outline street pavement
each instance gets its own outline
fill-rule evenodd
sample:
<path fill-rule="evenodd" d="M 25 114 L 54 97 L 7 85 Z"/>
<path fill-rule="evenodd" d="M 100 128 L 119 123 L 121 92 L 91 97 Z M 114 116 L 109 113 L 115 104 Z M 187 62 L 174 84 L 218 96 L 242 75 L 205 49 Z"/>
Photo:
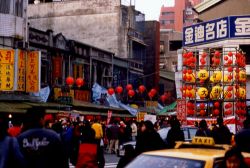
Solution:
<path fill-rule="evenodd" d="M 117 165 L 120 158 L 115 155 L 117 154 L 104 154 L 105 160 L 105 168 L 116 168 Z M 74 168 L 76 167 L 70 164 L 69 168 Z"/>

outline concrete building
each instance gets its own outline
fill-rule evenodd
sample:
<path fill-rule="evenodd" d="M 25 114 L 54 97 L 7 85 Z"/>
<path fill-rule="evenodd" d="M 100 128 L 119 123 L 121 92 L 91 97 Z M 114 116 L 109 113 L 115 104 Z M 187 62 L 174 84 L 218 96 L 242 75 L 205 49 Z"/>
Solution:
<path fill-rule="evenodd" d="M 162 6 L 161 9 L 159 20 L 160 21 L 161 29 L 172 29 L 176 31 L 182 32 L 182 30 L 184 26 L 188 26 L 192 24 L 195 17 L 195 14 L 192 9 L 193 7 L 194 6 L 201 2 L 203 0 L 175 0 L 175 5 L 172 7 L 168 7 Z"/>

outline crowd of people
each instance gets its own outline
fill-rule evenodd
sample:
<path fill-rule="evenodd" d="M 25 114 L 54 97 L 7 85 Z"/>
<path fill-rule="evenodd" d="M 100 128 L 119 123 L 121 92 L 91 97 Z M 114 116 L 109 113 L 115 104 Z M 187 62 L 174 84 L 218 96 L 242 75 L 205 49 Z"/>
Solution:
<path fill-rule="evenodd" d="M 63 120 L 45 121 L 44 118 L 45 113 L 43 109 L 39 108 L 33 108 L 28 110 L 22 123 L 22 125 L 13 123 L 12 127 L 9 127 L 8 119 L 0 116 L 0 168 L 13 168 L 17 167 L 24 168 L 53 168 L 57 167 L 64 168 L 68 168 L 70 163 L 76 166 L 76 168 L 104 168 L 105 162 L 104 153 L 115 154 L 117 153 L 119 145 L 132 140 L 136 141 L 135 149 L 132 145 L 125 146 L 125 155 L 119 161 L 117 168 L 123 167 L 138 155 L 147 151 L 169 148 L 174 148 L 176 141 L 184 141 L 184 133 L 178 120 L 174 117 L 168 121 L 164 120 L 155 122 L 154 124 L 150 121 L 142 121 L 138 123 L 134 120 L 126 121 L 120 121 L 114 120 L 107 124 L 103 121 L 95 120 L 91 122 L 87 120 L 81 122 L 78 117 L 74 122 L 65 117 Z M 245 167 L 244 161 L 241 151 L 250 152 L 250 118 L 247 118 L 244 123 L 244 128 L 234 136 L 224 124 L 222 118 L 217 118 L 217 124 L 212 124 L 212 128 L 209 128 L 205 120 L 201 120 L 198 125 L 196 136 L 213 137 L 216 144 L 231 144 L 233 135 L 235 142 L 234 147 L 225 153 L 225 158 L 224 167 L 231 167 L 226 165 L 234 164 L 239 162 L 240 167 Z M 157 131 L 163 127 L 171 127 L 166 137 L 162 139 Z"/>

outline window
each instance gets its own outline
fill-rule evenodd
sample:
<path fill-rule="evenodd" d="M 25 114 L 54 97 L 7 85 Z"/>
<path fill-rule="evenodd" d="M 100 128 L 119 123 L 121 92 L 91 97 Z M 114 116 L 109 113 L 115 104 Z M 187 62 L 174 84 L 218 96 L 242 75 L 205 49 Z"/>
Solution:
<path fill-rule="evenodd" d="M 174 15 L 174 12 L 162 12 L 162 15 L 165 16 Z"/>
<path fill-rule="evenodd" d="M 191 8 L 187 8 L 185 12 L 186 12 L 186 15 L 192 15 L 192 9 Z"/>
<path fill-rule="evenodd" d="M 181 40 L 177 40 L 175 41 L 169 41 L 170 52 L 171 51 L 175 51 L 181 48 L 182 46 L 182 41 Z"/>

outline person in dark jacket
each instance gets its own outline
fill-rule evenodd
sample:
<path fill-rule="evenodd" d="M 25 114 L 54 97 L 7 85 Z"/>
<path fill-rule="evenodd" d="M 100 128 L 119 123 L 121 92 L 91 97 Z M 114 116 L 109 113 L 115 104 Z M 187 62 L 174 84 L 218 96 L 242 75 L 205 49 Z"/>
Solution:
<path fill-rule="evenodd" d="M 216 144 L 231 144 L 231 140 L 232 134 L 226 125 L 224 125 L 223 120 L 223 118 L 222 117 L 218 117 L 217 120 L 218 127 L 214 127 L 212 131 L 212 135 Z"/>
<path fill-rule="evenodd" d="M 6 117 L 0 117 L 0 168 L 22 168 L 26 167 L 24 158 L 21 152 L 20 151 L 19 145 L 16 139 L 16 138 L 8 136 L 7 132 L 8 126 L 8 121 Z"/>
<path fill-rule="evenodd" d="M 25 119 L 24 123 L 25 131 L 20 134 L 17 138 L 20 145 L 21 150 L 27 163 L 27 168 L 53 168 L 57 167 L 64 168 L 68 168 L 69 164 L 63 147 L 62 142 L 59 136 L 55 131 L 48 129 L 43 128 L 44 124 L 44 120 L 43 120 L 45 113 L 44 109 L 38 108 L 31 108 L 26 112 Z"/>
<path fill-rule="evenodd" d="M 151 121 L 147 120 L 148 121 L 143 122 L 140 128 L 140 132 L 137 138 L 136 142 L 136 146 L 135 151 L 136 151 L 136 155 L 138 155 L 144 152 L 149 151 L 162 149 L 165 147 L 165 143 L 164 142 L 158 133 L 155 131 L 153 123 Z"/>
<path fill-rule="evenodd" d="M 211 132 L 208 128 L 206 120 L 204 120 L 204 119 L 200 121 L 199 124 L 199 129 L 197 131 L 195 136 L 210 137 L 212 137 L 212 133 Z"/>
<path fill-rule="evenodd" d="M 135 158 L 135 150 L 133 146 L 131 145 L 126 145 L 124 146 L 125 152 L 124 156 L 121 157 L 116 168 L 123 168 L 130 162 Z"/>
<path fill-rule="evenodd" d="M 166 140 L 168 148 L 174 148 L 176 143 L 174 142 L 178 141 L 182 141 L 186 140 L 184 138 L 184 133 L 182 129 L 181 131 L 180 124 L 179 120 L 174 118 L 173 120 L 172 118 L 170 122 L 171 128 L 168 133 L 167 136 Z"/>

